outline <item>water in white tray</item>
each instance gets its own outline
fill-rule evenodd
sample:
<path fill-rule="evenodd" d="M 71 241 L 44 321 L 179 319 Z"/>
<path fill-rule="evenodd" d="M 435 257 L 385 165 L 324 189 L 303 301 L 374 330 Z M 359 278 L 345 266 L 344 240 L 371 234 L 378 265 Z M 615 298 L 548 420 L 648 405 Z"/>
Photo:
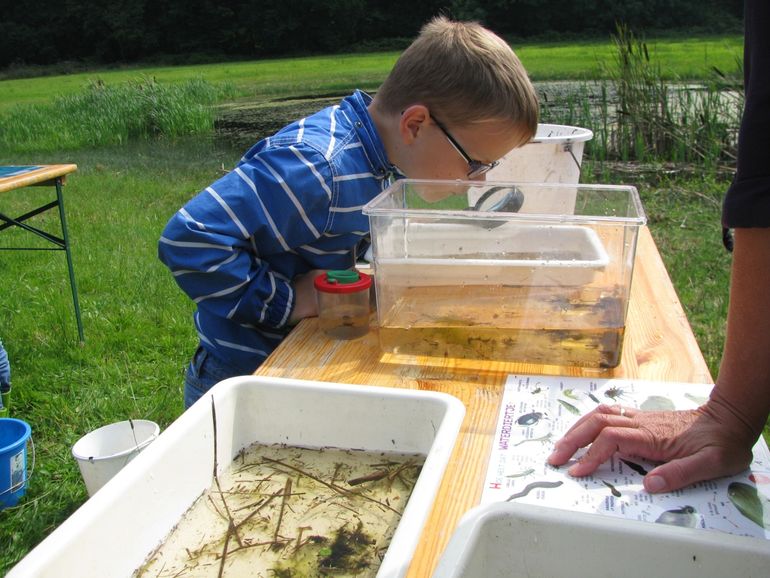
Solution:
<path fill-rule="evenodd" d="M 161 545 L 135 573 L 135 578 L 206 577 L 256 577 L 375 576 L 419 474 L 425 456 L 325 448 L 315 449 L 256 444 L 240 452 L 232 464 L 192 506 Z"/>

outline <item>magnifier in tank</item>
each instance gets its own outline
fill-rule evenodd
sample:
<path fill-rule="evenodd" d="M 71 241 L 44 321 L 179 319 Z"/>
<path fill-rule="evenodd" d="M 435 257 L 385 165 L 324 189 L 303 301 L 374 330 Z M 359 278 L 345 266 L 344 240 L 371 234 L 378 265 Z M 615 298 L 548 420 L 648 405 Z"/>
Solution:
<path fill-rule="evenodd" d="M 493 212 L 514 213 L 519 211 L 524 202 L 524 196 L 522 191 L 517 187 L 512 185 L 510 186 L 495 186 L 490 188 L 479 197 L 475 204 L 466 208 L 467 211 L 486 212 Z M 482 221 L 479 225 L 488 230 L 496 228 L 504 224 L 506 220 L 499 220 L 487 219 Z"/>
<path fill-rule="evenodd" d="M 482 212 L 518 212 L 522 206 L 524 201 L 524 196 L 521 190 L 515 186 L 494 186 L 485 191 L 472 206 L 467 207 L 467 210 Z"/>

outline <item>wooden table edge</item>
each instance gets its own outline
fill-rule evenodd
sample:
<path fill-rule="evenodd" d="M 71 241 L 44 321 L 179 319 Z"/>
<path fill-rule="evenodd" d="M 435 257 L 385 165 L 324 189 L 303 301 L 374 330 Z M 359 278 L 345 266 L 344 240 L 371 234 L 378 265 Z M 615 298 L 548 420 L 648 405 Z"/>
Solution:
<path fill-rule="evenodd" d="M 24 173 L 7 177 L 0 177 L 0 193 L 10 191 L 29 186 L 53 185 L 58 177 L 64 183 L 67 175 L 77 170 L 77 164 L 56 164 L 54 165 L 40 165 L 40 168 Z"/>

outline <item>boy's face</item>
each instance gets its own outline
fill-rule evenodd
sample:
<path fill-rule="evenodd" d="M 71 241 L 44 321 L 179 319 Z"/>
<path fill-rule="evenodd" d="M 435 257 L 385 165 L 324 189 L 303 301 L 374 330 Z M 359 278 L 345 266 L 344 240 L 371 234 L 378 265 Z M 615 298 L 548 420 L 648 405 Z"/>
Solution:
<path fill-rule="evenodd" d="M 428 116 L 422 124 L 421 128 L 413 144 L 408 166 L 399 166 L 409 178 L 426 179 L 438 179 L 485 180 L 485 173 L 504 155 L 522 142 L 521 133 L 495 121 L 487 121 L 464 126 L 449 126 Z"/>

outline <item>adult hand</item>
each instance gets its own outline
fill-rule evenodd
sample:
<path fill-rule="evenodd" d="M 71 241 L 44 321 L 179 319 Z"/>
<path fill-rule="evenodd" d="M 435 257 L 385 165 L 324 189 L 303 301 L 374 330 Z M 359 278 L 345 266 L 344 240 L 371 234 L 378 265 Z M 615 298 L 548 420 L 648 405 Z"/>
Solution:
<path fill-rule="evenodd" d="M 626 407 L 601 405 L 581 418 L 555 445 L 547 461 L 556 467 L 565 464 L 579 448 L 590 445 L 588 451 L 567 472 L 577 477 L 590 475 L 616 452 L 664 463 L 650 471 L 644 478 L 645 489 L 651 493 L 672 491 L 700 481 L 738 473 L 748 466 L 752 458 L 752 448 L 757 436 L 741 417 L 728 405 L 711 397 L 708 403 L 696 410 L 648 412 Z"/>

